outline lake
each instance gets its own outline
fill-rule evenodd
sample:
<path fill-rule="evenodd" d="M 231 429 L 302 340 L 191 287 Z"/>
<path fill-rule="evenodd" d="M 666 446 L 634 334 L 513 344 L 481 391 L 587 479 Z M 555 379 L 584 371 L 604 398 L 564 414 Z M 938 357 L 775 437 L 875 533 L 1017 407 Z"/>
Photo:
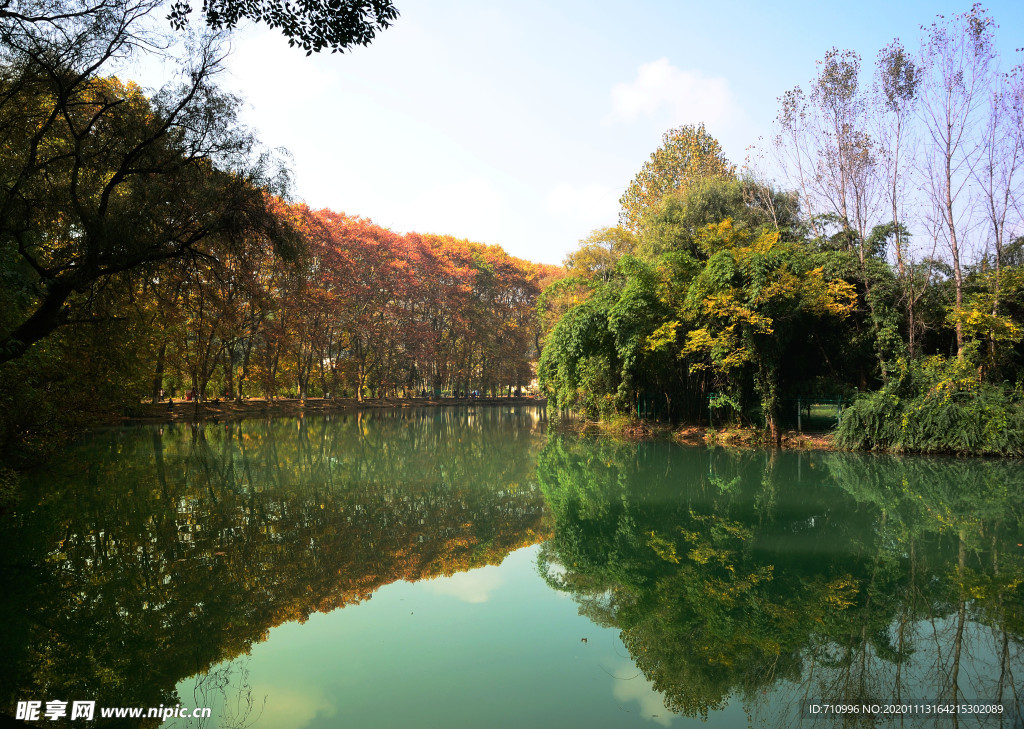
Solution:
<path fill-rule="evenodd" d="M 912 458 L 843 453 L 743 451 L 595 438 L 553 430 L 536 407 L 418 408 L 192 425 L 124 427 L 93 432 L 27 479 L 21 497 L 0 520 L 4 582 L 0 713 L 19 714 L 32 726 L 256 727 L 306 729 L 334 727 L 721 727 L 768 726 L 1021 727 L 1024 715 L 1024 470 L 1018 462 Z M 93 721 L 70 717 L 92 705 Z"/>

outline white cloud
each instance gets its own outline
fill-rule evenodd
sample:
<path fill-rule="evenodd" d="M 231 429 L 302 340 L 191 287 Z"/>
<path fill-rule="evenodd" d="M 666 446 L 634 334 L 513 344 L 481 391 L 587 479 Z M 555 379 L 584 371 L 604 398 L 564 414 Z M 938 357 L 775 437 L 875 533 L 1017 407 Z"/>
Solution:
<path fill-rule="evenodd" d="M 592 183 L 580 187 L 576 187 L 565 182 L 561 182 L 548 193 L 546 200 L 548 211 L 554 215 L 572 222 L 596 228 L 615 224 L 617 217 L 620 192 L 612 188 Z"/>
<path fill-rule="evenodd" d="M 502 580 L 497 567 L 489 566 L 468 572 L 458 573 L 450 577 L 431 580 L 424 584 L 426 589 L 435 594 L 450 596 L 470 604 L 477 604 L 487 602 L 490 598 L 492 592 L 502 585 Z"/>
<path fill-rule="evenodd" d="M 615 85 L 612 90 L 613 119 L 631 122 L 640 117 L 654 116 L 664 111 L 670 116 L 672 124 L 696 123 L 703 122 L 710 126 L 730 120 L 738 113 L 738 108 L 725 78 L 708 78 L 699 71 L 679 69 L 672 65 L 667 58 L 662 58 L 640 66 L 632 83 Z"/>
<path fill-rule="evenodd" d="M 667 727 L 671 725 L 674 716 L 665 706 L 663 697 L 643 675 L 636 675 L 641 672 L 631 663 L 623 663 L 613 666 L 608 666 L 614 670 L 608 671 L 616 680 L 612 683 L 612 693 L 617 702 L 628 704 L 635 701 L 637 705 L 635 709 L 642 718 Z"/>
<path fill-rule="evenodd" d="M 300 687 L 286 687 L 281 680 L 270 683 L 253 685 L 251 693 L 253 697 L 264 696 L 272 699 L 256 705 L 254 713 L 258 715 L 260 726 L 293 726 L 300 727 L 308 725 L 315 718 L 325 719 L 335 716 L 337 707 L 324 694 L 323 688 L 316 685 Z"/>

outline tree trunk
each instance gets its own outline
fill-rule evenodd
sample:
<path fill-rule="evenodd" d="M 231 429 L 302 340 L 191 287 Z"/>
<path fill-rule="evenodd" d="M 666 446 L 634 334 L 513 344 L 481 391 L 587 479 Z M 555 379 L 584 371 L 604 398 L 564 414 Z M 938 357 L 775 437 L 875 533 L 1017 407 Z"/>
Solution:
<path fill-rule="evenodd" d="M 27 351 L 30 346 L 44 338 L 66 321 L 68 311 L 63 305 L 73 289 L 65 283 L 59 282 L 51 286 L 42 302 L 29 318 L 4 339 L 0 341 L 0 364 L 19 358 Z"/>
<path fill-rule="evenodd" d="M 152 385 L 152 404 L 158 404 L 160 397 L 160 392 L 162 388 L 165 357 L 166 353 L 166 341 L 162 342 L 158 351 L 157 358 Z"/>
<path fill-rule="evenodd" d="M 777 447 L 781 445 L 781 431 L 778 424 L 778 385 L 774 372 L 766 362 L 759 370 L 755 377 L 755 385 L 761 398 L 763 415 L 771 444 Z"/>
<path fill-rule="evenodd" d="M 224 361 L 225 385 L 226 390 L 225 395 L 225 400 L 229 400 L 233 396 L 235 391 L 234 370 L 233 364 L 234 356 L 234 343 L 224 346 Z"/>

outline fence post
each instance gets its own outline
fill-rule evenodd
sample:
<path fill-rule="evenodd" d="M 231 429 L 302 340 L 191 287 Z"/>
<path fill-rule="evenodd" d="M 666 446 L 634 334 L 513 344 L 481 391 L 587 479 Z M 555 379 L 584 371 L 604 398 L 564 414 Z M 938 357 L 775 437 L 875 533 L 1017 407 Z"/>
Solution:
<path fill-rule="evenodd" d="M 799 397 L 797 400 L 797 425 L 798 433 L 802 433 L 802 419 L 801 404 L 801 400 Z"/>

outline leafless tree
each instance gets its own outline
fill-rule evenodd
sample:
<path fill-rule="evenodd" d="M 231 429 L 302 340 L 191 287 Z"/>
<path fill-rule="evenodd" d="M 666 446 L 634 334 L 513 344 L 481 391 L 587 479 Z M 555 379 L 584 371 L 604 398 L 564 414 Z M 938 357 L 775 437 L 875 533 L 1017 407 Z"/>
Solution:
<path fill-rule="evenodd" d="M 874 90 L 873 126 L 878 148 L 878 173 L 881 178 L 882 196 L 891 220 L 891 259 L 895 262 L 897 279 L 900 287 L 900 302 L 906 311 L 908 352 L 912 358 L 917 352 L 918 333 L 921 325 L 917 308 L 933 278 L 934 245 L 922 256 L 910 246 L 911 226 L 915 225 L 920 203 L 913 191 L 917 183 L 916 170 L 921 149 L 917 115 L 922 76 L 921 66 L 897 39 L 881 50 L 877 58 Z"/>
<path fill-rule="evenodd" d="M 978 201 L 977 190 L 972 185 L 984 151 L 982 125 L 988 99 L 991 70 L 994 64 L 993 20 L 976 4 L 969 12 L 947 19 L 941 16 L 931 25 L 925 28 L 921 54 L 924 74 L 920 110 L 924 130 L 928 201 L 927 216 L 937 223 L 938 241 L 946 246 L 951 257 L 957 311 L 962 310 L 964 299 L 964 259 L 970 252 L 970 238 Z M 963 357 L 964 337 L 962 322 L 957 318 L 956 331 L 958 357 Z"/>
<path fill-rule="evenodd" d="M 1012 231 L 1022 218 L 1019 203 L 1024 187 L 1024 94 L 1024 65 L 1020 65 L 1007 74 L 998 76 L 990 93 L 986 119 L 983 128 L 982 146 L 979 163 L 975 169 L 975 177 L 979 186 L 993 250 L 993 261 L 995 272 L 995 299 L 993 315 L 998 311 L 998 278 L 1008 231 Z"/>
<path fill-rule="evenodd" d="M 775 139 L 788 173 L 795 178 L 804 198 L 802 207 L 811 215 L 829 214 L 835 217 L 844 231 L 855 232 L 860 244 L 850 238 L 848 246 L 857 248 L 862 261 L 865 256 L 863 244 L 878 216 L 879 192 L 876 171 L 877 158 L 875 141 L 868 132 L 869 104 L 859 84 L 860 58 L 855 52 L 832 49 L 825 54 L 808 97 L 798 86 L 782 96 L 782 109 L 777 119 L 780 132 Z"/>

